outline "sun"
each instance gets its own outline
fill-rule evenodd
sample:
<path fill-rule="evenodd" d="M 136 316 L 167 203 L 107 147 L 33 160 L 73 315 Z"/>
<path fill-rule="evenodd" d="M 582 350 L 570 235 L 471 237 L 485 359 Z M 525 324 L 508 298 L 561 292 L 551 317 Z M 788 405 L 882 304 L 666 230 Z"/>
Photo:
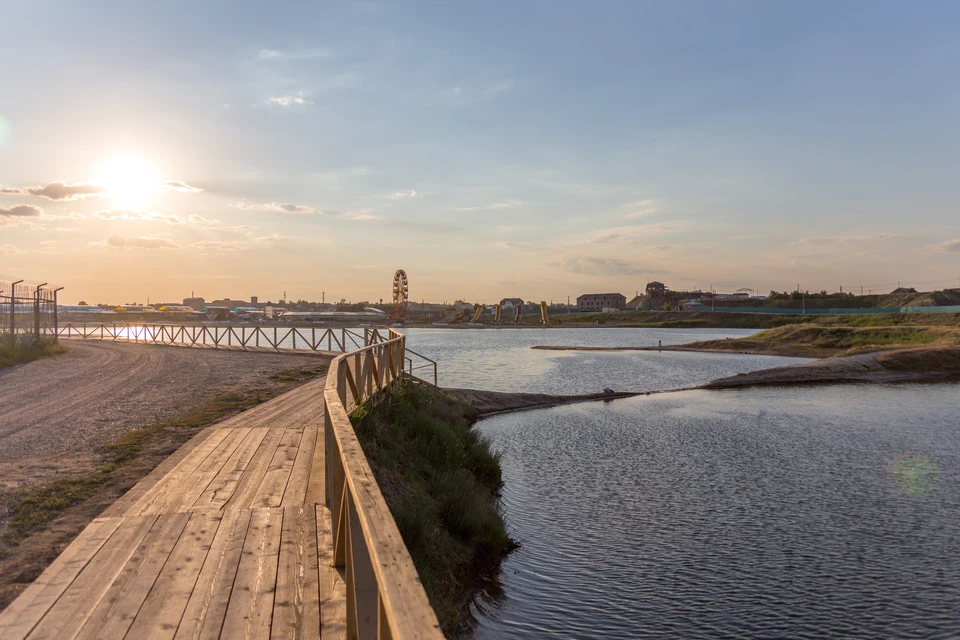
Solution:
<path fill-rule="evenodd" d="M 96 178 L 96 183 L 106 188 L 109 196 L 119 204 L 128 205 L 140 205 L 146 202 L 154 192 L 161 187 L 161 176 L 155 165 L 145 158 L 137 155 L 125 155 L 112 158 L 99 168 Z"/>

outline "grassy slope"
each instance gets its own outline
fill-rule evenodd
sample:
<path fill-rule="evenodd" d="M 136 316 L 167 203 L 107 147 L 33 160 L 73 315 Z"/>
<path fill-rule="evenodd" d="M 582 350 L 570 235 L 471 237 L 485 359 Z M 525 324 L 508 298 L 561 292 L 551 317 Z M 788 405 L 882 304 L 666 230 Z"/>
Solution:
<path fill-rule="evenodd" d="M 352 417 L 358 437 L 418 571 L 422 582 L 445 633 L 452 636 L 468 627 L 466 607 L 484 579 L 497 572 L 501 560 L 516 546 L 506 533 L 498 502 L 501 479 L 499 456 L 491 452 L 489 443 L 472 428 L 475 412 L 466 404 L 442 392 L 405 381 L 380 404 L 371 410 L 359 409 Z"/>
<path fill-rule="evenodd" d="M 821 357 L 837 355 L 848 355 L 872 351 L 925 346 L 960 346 L 960 326 L 903 325 L 873 326 L 806 324 L 802 325 L 790 325 L 764 331 L 746 338 L 725 340 L 716 340 L 693 343 L 684 347 L 704 349 Z"/>
<path fill-rule="evenodd" d="M 0 369 L 9 367 L 28 362 L 44 357 L 65 353 L 69 349 L 61 344 L 46 340 L 32 342 L 28 345 L 13 344 L 5 337 L 0 337 Z"/>

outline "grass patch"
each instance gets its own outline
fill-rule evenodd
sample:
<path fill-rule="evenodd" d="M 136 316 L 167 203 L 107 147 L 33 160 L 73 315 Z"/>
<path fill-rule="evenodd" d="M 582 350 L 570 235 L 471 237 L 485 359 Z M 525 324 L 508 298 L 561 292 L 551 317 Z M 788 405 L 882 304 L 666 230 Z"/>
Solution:
<path fill-rule="evenodd" d="M 404 380 L 397 388 L 389 392 L 384 402 L 372 409 L 360 408 L 351 417 L 358 437 L 417 569 L 427 594 L 445 632 L 449 635 L 462 631 L 467 625 L 466 607 L 484 579 L 499 570 L 500 561 L 517 546 L 507 534 L 499 505 L 499 492 L 502 485 L 499 457 L 472 426 L 476 414 L 468 405 L 440 391 Z"/>
<path fill-rule="evenodd" d="M 47 339 L 32 341 L 27 345 L 10 341 L 9 335 L 0 336 L 0 369 L 25 363 L 42 358 L 66 353 L 69 349 L 60 343 Z"/>
<path fill-rule="evenodd" d="M 93 472 L 81 477 L 59 479 L 53 482 L 29 489 L 14 499 L 9 507 L 10 519 L 7 529 L 3 534 L 4 542 L 14 544 L 45 527 L 68 508 L 93 496 L 99 488 L 109 483 L 110 473 L 117 468 L 117 464 L 108 464 L 99 467 Z"/>
<path fill-rule="evenodd" d="M 269 376 L 270 380 L 278 382 L 286 382 L 303 383 L 314 379 L 327 371 L 327 365 L 319 365 L 319 366 L 308 368 L 297 368 L 279 371 Z"/>

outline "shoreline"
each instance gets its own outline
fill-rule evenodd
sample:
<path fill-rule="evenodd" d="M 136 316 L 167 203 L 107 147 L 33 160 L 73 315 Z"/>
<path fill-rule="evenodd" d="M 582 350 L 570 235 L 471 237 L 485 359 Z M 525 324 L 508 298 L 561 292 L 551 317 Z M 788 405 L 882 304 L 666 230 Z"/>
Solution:
<path fill-rule="evenodd" d="M 781 349 L 727 349 L 700 347 L 681 345 L 649 346 L 627 347 L 553 346 L 542 345 L 530 347 L 535 350 L 570 351 L 599 352 L 658 351 L 708 353 L 771 356 L 805 358 L 827 358 L 835 355 L 826 350 L 798 349 L 785 348 Z"/>

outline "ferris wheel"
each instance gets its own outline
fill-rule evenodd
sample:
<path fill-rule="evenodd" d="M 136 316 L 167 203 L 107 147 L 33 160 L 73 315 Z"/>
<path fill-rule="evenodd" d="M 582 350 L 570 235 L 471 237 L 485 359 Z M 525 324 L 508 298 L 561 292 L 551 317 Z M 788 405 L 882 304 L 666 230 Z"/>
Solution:
<path fill-rule="evenodd" d="M 409 296 L 409 285 L 407 275 L 403 269 L 398 269 L 394 275 L 393 284 L 393 309 L 390 317 L 396 319 L 403 318 L 406 314 Z"/>

